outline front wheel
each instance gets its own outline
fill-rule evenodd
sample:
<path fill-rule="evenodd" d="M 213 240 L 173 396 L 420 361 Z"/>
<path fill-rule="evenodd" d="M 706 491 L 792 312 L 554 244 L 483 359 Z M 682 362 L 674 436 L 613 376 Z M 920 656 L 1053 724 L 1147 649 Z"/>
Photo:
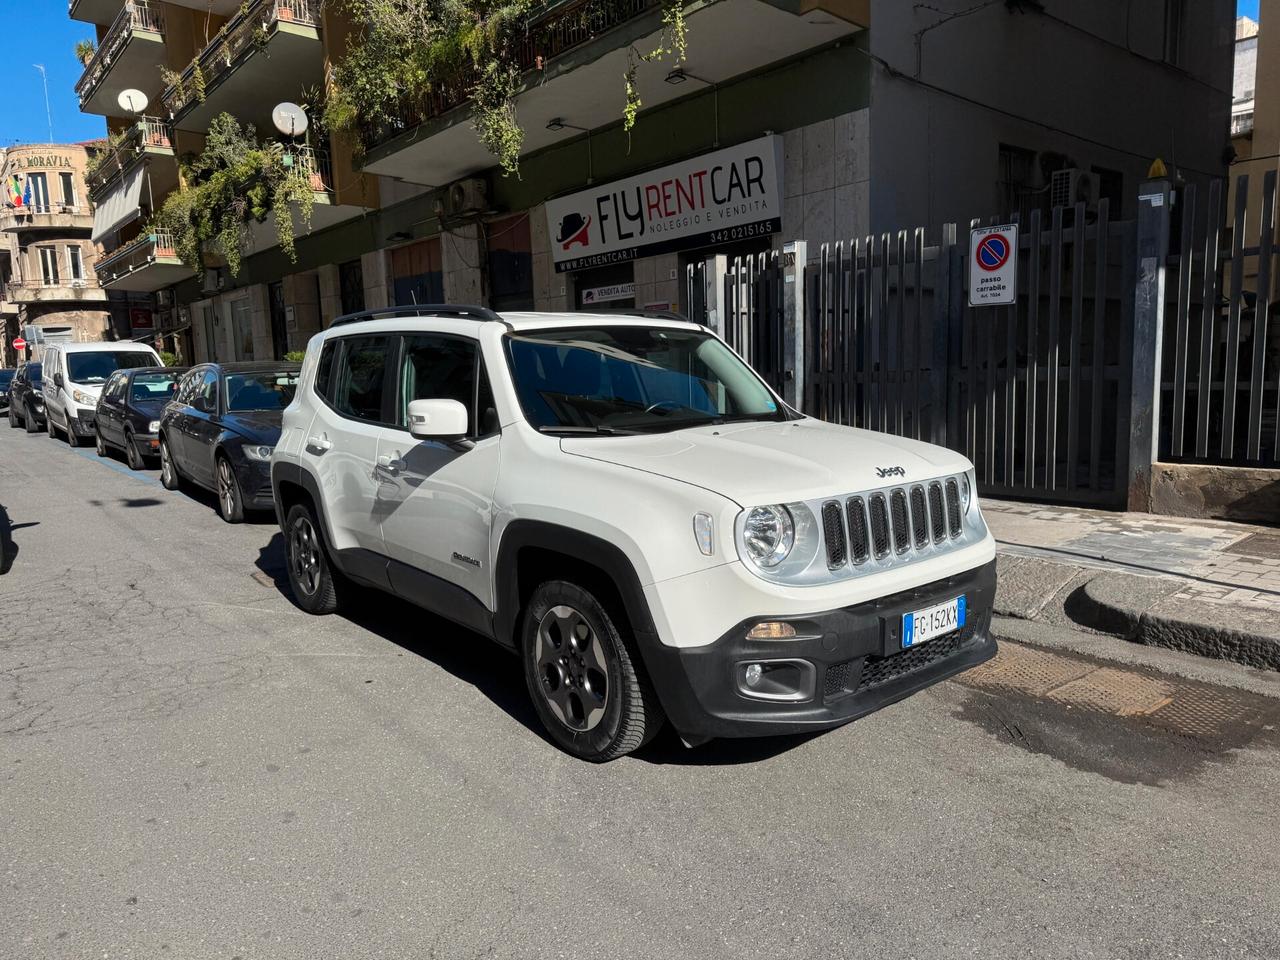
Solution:
<path fill-rule="evenodd" d="M 164 488 L 170 490 L 178 490 L 181 482 L 166 438 L 160 438 L 160 452 L 161 468 L 160 479 Z"/>
<path fill-rule="evenodd" d="M 313 513 L 306 505 L 296 504 L 288 511 L 285 522 L 286 559 L 289 579 L 295 601 L 302 610 L 315 615 L 332 614 L 339 609 L 346 581 L 331 565 Z"/>
<path fill-rule="evenodd" d="M 95 428 L 95 452 L 98 457 L 105 457 L 109 454 L 106 445 L 99 428 Z"/>
<path fill-rule="evenodd" d="M 234 470 L 228 458 L 224 456 L 218 456 L 216 463 L 216 488 L 220 516 L 228 523 L 241 523 L 244 515 L 242 496 Z"/>
<path fill-rule="evenodd" d="M 32 406 L 26 405 L 24 415 L 24 428 L 29 435 L 38 432 L 39 424 Z"/>
<path fill-rule="evenodd" d="M 549 581 L 536 588 L 525 613 L 522 631 L 522 654 L 527 684 L 537 713 L 554 741 L 566 751 L 591 762 L 604 762 L 628 754 L 651 740 L 666 719 L 633 648 L 620 633 L 610 612 L 588 591 L 567 581 Z"/>
<path fill-rule="evenodd" d="M 8 420 L 10 428 L 16 429 L 19 425 L 15 410 L 15 405 L 11 403 L 8 410 Z"/>
<path fill-rule="evenodd" d="M 127 464 L 132 470 L 139 471 L 145 468 L 145 463 L 138 451 L 134 436 L 130 431 L 126 430 L 124 435 L 125 443 L 125 451 Z"/>
<path fill-rule="evenodd" d="M 81 445 L 80 440 L 76 433 L 68 414 L 65 421 L 65 434 L 66 440 L 69 446 L 75 448 Z"/>

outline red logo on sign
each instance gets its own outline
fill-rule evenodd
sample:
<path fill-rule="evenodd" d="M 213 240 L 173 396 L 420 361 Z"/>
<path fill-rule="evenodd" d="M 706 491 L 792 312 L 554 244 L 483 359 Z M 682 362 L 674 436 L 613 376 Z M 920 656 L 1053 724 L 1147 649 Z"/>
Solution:
<path fill-rule="evenodd" d="M 977 264 L 985 271 L 993 272 L 1003 267 L 1008 261 L 1012 251 L 1011 245 L 1003 234 L 990 234 L 981 240 L 975 254 Z"/>

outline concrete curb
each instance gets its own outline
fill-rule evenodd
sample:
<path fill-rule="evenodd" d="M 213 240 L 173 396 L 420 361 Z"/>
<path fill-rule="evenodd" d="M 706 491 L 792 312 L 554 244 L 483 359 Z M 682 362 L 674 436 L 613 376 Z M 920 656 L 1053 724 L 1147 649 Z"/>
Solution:
<path fill-rule="evenodd" d="M 1240 605 L 1228 606 L 1178 598 L 1185 582 L 1175 578 L 1137 575 L 1027 556 L 1002 554 L 998 558 L 999 575 L 995 605 L 996 615 L 1059 627 L 1071 627 L 1121 638 L 1139 644 L 1170 649 L 1280 672 L 1280 625 L 1267 612 Z"/>

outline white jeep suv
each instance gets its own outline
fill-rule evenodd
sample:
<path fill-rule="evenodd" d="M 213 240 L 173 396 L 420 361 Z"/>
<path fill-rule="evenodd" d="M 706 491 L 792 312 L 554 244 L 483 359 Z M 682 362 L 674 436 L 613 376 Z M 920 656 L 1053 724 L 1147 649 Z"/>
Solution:
<path fill-rule="evenodd" d="M 641 316 L 495 313 L 480 307 L 421 307 L 353 314 L 312 338 L 271 464 L 276 511 L 285 536 L 290 583 L 299 606 L 318 615 L 337 610 L 352 582 L 394 593 L 517 652 L 538 714 L 556 743 L 586 760 L 608 760 L 640 747 L 669 719 L 685 742 L 833 728 L 994 656 L 989 624 L 995 585 L 994 545 L 978 507 L 971 465 L 961 454 L 925 443 L 821 422 L 794 412 L 721 340 L 695 323 Z"/>

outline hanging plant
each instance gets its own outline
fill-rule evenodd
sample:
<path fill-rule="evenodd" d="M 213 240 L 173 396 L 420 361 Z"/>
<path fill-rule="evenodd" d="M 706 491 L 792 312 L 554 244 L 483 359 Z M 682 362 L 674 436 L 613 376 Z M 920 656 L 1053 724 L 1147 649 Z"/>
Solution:
<path fill-rule="evenodd" d="M 336 61 L 325 96 L 324 123 L 333 133 L 353 146 L 358 165 L 372 142 L 471 99 L 472 124 L 481 143 L 492 154 L 505 175 L 518 174 L 524 132 L 517 117 L 515 101 L 524 68 L 543 69 L 542 57 L 535 57 L 532 64 L 520 62 L 521 42 L 528 39 L 532 0 L 326 0 L 364 28 L 350 37 L 345 53 Z M 624 78 L 624 128 L 630 133 L 642 105 L 635 82 L 638 64 L 673 57 L 676 65 L 684 61 L 688 47 L 682 0 L 669 0 L 663 11 L 661 36 L 653 51 L 629 50 L 630 66 Z M 608 0 L 589 0 L 572 13 L 570 22 L 594 32 L 596 25 L 608 25 Z"/>
<path fill-rule="evenodd" d="M 202 270 L 206 251 L 221 256 L 233 276 L 238 275 L 251 239 L 251 224 L 264 222 L 268 215 L 274 215 L 281 250 L 292 262 L 296 262 L 296 238 L 299 226 L 309 232 L 314 198 L 309 166 L 286 154 L 280 142 L 258 143 L 253 126 L 242 128 L 234 118 L 224 112 L 211 122 L 202 153 L 183 161 L 181 188 L 171 193 L 155 216 L 153 226 L 173 234 L 177 256 L 194 271 Z"/>

